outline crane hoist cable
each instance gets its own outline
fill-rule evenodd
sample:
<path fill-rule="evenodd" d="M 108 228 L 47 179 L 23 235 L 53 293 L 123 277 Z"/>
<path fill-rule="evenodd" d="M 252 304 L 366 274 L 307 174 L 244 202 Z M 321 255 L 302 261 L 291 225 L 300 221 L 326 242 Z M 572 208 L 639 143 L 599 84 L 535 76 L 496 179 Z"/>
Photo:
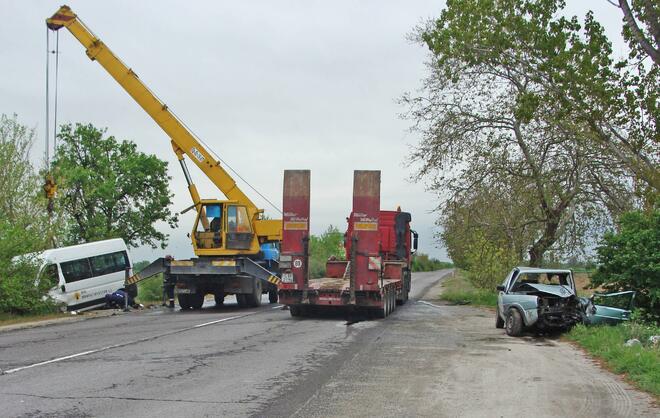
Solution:
<path fill-rule="evenodd" d="M 221 162 L 258 195 L 274 208 L 277 211 L 281 214 L 283 213 L 281 209 L 277 206 L 263 194 L 253 186 L 224 160 L 201 138 L 188 126 L 174 112 L 170 107 L 170 112 L 177 118 L 182 125 L 192 133 L 199 142 L 203 144 L 210 153 L 212 153 L 215 158 Z"/>

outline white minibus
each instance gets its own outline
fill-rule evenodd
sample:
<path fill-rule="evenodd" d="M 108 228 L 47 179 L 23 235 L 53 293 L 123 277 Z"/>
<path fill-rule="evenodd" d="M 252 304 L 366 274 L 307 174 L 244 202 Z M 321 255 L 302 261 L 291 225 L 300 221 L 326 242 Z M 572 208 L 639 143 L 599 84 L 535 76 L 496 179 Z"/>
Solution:
<path fill-rule="evenodd" d="M 131 275 L 132 264 L 125 244 L 122 239 L 111 239 L 77 245 L 46 250 L 37 255 L 37 259 L 41 264 L 38 280 L 47 280 L 58 284 L 49 291 L 49 296 L 70 310 L 76 310 L 98 306 L 105 302 L 105 295 L 124 288 L 127 267 Z"/>

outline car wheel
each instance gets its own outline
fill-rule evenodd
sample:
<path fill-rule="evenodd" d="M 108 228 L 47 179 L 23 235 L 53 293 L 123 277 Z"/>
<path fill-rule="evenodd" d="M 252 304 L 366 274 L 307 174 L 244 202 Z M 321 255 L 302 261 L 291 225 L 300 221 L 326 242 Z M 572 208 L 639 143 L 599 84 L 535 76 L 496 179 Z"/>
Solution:
<path fill-rule="evenodd" d="M 505 329 L 508 336 L 518 336 L 521 334 L 523 326 L 522 318 L 520 313 L 516 308 L 511 308 L 508 312 L 505 325 Z"/>
<path fill-rule="evenodd" d="M 499 314 L 499 312 L 500 311 L 496 310 L 496 319 L 495 324 L 496 328 L 500 329 L 504 328 L 505 323 L 504 322 L 504 321 Z"/>
<path fill-rule="evenodd" d="M 301 316 L 302 312 L 302 310 L 300 306 L 292 305 L 290 305 L 289 308 L 290 313 L 292 317 L 297 317 Z"/>

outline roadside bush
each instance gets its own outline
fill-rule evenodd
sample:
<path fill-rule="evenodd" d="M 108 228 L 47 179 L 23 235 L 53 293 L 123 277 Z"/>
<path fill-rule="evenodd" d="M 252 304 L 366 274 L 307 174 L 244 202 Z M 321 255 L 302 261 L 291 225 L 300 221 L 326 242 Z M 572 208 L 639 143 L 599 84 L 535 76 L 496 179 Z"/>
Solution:
<path fill-rule="evenodd" d="M 473 237 L 468 249 L 466 252 L 467 276 L 468 280 L 477 288 L 493 291 L 497 285 L 501 283 L 509 272 L 519 261 L 517 256 L 511 251 L 498 245 L 498 244 L 483 237 Z"/>
<path fill-rule="evenodd" d="M 151 278 L 144 280 L 138 284 L 138 299 L 141 303 L 150 302 L 162 302 L 163 284 L 163 279 L 161 273 Z"/>
<path fill-rule="evenodd" d="M 633 290 L 637 292 L 635 305 L 644 313 L 645 318 L 660 322 L 660 209 L 656 208 L 648 212 L 636 211 L 629 212 L 621 216 L 618 224 L 619 228 L 618 232 L 605 234 L 601 246 L 597 248 L 599 266 L 592 278 L 592 287 L 602 286 L 606 291 Z"/>
<path fill-rule="evenodd" d="M 161 273 L 151 278 L 142 281 L 138 283 L 138 295 L 137 300 L 142 303 L 153 302 L 158 302 L 162 301 L 163 282 L 162 284 L 163 277 Z M 133 263 L 133 272 L 137 273 L 150 264 L 148 260 L 144 260 Z"/>
<path fill-rule="evenodd" d="M 40 249 L 40 239 L 30 229 L 26 229 L 23 225 L 13 225 L 5 221 L 0 221 L 0 311 L 13 314 L 38 314 L 56 311 L 56 306 L 51 299 L 42 300 L 48 291 L 54 284 L 44 280 L 37 281 L 38 265 L 34 259 L 29 257 L 22 257 L 13 261 L 14 257 Z"/>
<path fill-rule="evenodd" d="M 441 261 L 434 258 L 430 258 L 429 255 L 422 253 L 417 253 L 414 257 L 412 261 L 412 272 L 423 272 L 440 270 L 445 269 L 453 268 L 453 263 Z"/>

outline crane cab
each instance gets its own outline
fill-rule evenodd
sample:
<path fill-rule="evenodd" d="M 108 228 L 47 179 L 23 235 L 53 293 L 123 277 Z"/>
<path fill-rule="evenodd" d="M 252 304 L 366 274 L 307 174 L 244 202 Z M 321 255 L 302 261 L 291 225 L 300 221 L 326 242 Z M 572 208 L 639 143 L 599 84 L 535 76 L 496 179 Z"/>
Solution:
<path fill-rule="evenodd" d="M 233 254 L 238 250 L 244 250 L 248 253 L 255 247 L 259 252 L 259 246 L 255 239 L 255 232 L 252 228 L 252 218 L 256 214 L 250 214 L 247 206 L 238 203 L 234 201 L 204 200 L 200 203 L 201 207 L 196 218 L 192 235 L 192 243 L 197 255 L 222 255 L 222 250 L 229 250 Z"/>

